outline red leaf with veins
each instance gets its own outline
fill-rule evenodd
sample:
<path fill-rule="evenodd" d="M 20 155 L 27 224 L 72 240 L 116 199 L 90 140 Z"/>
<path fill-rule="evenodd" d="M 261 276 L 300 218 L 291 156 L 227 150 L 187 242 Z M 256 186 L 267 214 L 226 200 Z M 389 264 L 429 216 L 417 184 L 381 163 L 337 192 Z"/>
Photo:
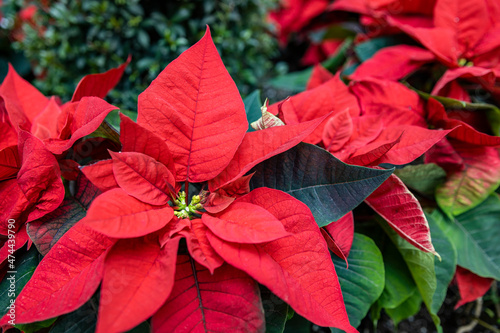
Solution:
<path fill-rule="evenodd" d="M 381 142 L 377 140 L 372 144 L 368 144 L 368 145 L 364 147 L 360 147 L 354 154 L 345 161 L 346 163 L 351 164 L 363 166 L 377 165 L 381 163 L 379 163 L 379 159 L 389 152 L 394 146 L 400 142 L 403 132 L 399 137 L 394 140 L 384 141 Z"/>
<path fill-rule="evenodd" d="M 115 68 L 109 70 L 103 73 L 94 74 L 90 74 L 83 77 L 80 81 L 75 89 L 71 102 L 75 102 L 81 100 L 83 97 L 92 96 L 103 98 L 116 86 L 123 74 L 123 73 L 131 60 L 131 56 L 129 55 L 126 61 L 121 65 Z"/>
<path fill-rule="evenodd" d="M 113 245 L 114 241 L 90 229 L 79 222 L 65 234 L 48 254 L 41 261 L 31 278 L 16 299 L 16 323 L 29 323 L 49 319 L 75 310 L 82 306 L 94 294 L 102 278 L 105 257 L 109 248 Z M 6 324 L 9 319 L 5 315 L 0 322 L 0 326 Z"/>
<path fill-rule="evenodd" d="M 208 27 L 205 36 L 166 67 L 155 80 L 139 97 L 138 123 L 156 134 L 167 143 L 175 161 L 177 181 L 202 182 L 211 179 L 222 171 L 229 163 L 242 140 L 248 127 L 244 105 L 237 88 L 224 66 L 210 36 Z"/>
<path fill-rule="evenodd" d="M 462 171 L 465 167 L 464 160 L 445 137 L 427 151 L 425 155 L 425 163 L 434 163 L 445 169 L 447 172 Z"/>
<path fill-rule="evenodd" d="M 494 86 L 496 77 L 494 71 L 487 69 L 479 67 L 461 67 L 447 70 L 435 85 L 431 93 L 431 94 L 436 95 L 443 95 L 443 90 L 445 90 L 451 82 L 459 78 L 469 79 L 471 81 L 476 82 L 484 86 L 489 87 Z"/>
<path fill-rule="evenodd" d="M 11 179 L 0 182 L 0 234 L 7 236 L 8 234 L 8 219 L 16 219 L 16 228 L 20 227 L 26 219 L 27 213 L 26 209 L 30 204 L 24 195 L 15 179 Z"/>
<path fill-rule="evenodd" d="M 451 138 L 475 145 L 482 146 L 496 146 L 500 145 L 500 137 L 492 136 L 479 132 L 469 125 L 461 120 L 449 118 L 443 105 L 434 99 L 430 98 L 428 101 L 428 116 L 429 120 L 435 127 L 447 129 L 453 129 L 447 137 Z"/>
<path fill-rule="evenodd" d="M 20 169 L 21 165 L 18 148 L 17 145 L 13 145 L 0 150 L 0 181 L 6 180 L 8 179 L 15 178 L 17 174 Z"/>
<path fill-rule="evenodd" d="M 174 287 L 168 300 L 158 312 L 152 317 L 152 331 L 157 333 L 174 331 L 179 333 L 184 332 L 265 332 L 265 327 L 264 313 L 261 302 L 259 289 L 257 283 L 245 273 L 228 265 L 224 265 L 216 270 L 213 275 L 206 269 L 196 263 L 186 255 L 178 255 Z"/>
<path fill-rule="evenodd" d="M 306 86 L 306 90 L 308 90 L 313 89 L 330 80 L 334 78 L 334 75 L 320 64 L 316 64 L 318 65 L 315 65 Z"/>
<path fill-rule="evenodd" d="M 113 189 L 102 194 L 95 199 L 91 205 L 85 218 L 80 222 L 97 231 L 110 237 L 119 238 L 131 238 L 143 236 L 158 230 L 165 226 L 174 217 L 173 210 L 170 206 L 161 207 L 149 205 L 138 200 L 129 195 L 123 189 Z"/>
<path fill-rule="evenodd" d="M 308 122 L 298 124 L 273 127 L 266 129 L 247 133 L 233 158 L 225 169 L 216 177 L 208 182 L 210 191 L 212 192 L 236 180 L 241 177 L 253 167 L 259 163 L 271 157 L 281 153 L 293 147 L 302 141 L 308 135 L 327 117 L 325 116 Z"/>
<path fill-rule="evenodd" d="M 100 191 L 105 192 L 114 188 L 118 187 L 113 171 L 113 160 L 105 160 L 83 167 L 81 170 L 83 173 Z"/>
<path fill-rule="evenodd" d="M 103 278 L 100 293 L 100 302 L 96 333 L 111 332 L 123 332 L 133 328 L 153 315 L 163 304 L 169 296 L 174 284 L 175 267 L 179 238 L 170 240 L 162 249 L 156 239 L 148 241 L 143 238 L 128 240 L 119 240 L 112 248 L 106 257 Z"/>
<path fill-rule="evenodd" d="M 347 258 L 349 254 L 351 249 L 354 236 L 354 222 L 353 213 L 349 212 L 341 218 L 339 220 L 335 221 L 324 227 L 328 233 L 333 239 L 341 252 L 341 256 L 340 254 L 335 252 L 340 257 L 345 256 L 343 257 Z"/>
<path fill-rule="evenodd" d="M 9 63 L 9 72 L 0 86 L 0 97 L 3 98 L 13 129 L 17 132 L 21 129 L 28 130 L 31 128 L 31 124 L 35 117 L 41 113 L 49 102 L 49 100 L 34 87 L 16 73 L 13 67 Z"/>
<path fill-rule="evenodd" d="M 376 53 L 369 59 L 363 62 L 350 77 L 353 80 L 360 80 L 372 77 L 396 81 L 404 77 L 418 69 L 425 64 L 435 60 L 435 56 L 430 52 L 422 48 L 408 45 L 399 45 L 383 48 Z"/>
<path fill-rule="evenodd" d="M 19 136 L 19 152 L 22 162 L 22 166 L 17 175 L 17 182 L 26 199 L 30 202 L 29 215 L 26 222 L 29 222 L 38 219 L 54 210 L 60 205 L 64 198 L 64 189 L 58 164 L 55 158 L 45 147 L 41 141 L 25 131 L 20 131 Z"/>
<path fill-rule="evenodd" d="M 0 248 L 0 268 L 5 263 L 7 259 L 12 258 L 12 253 L 22 248 L 30 239 L 27 233 L 25 225 L 23 225 L 15 232 L 15 242 L 14 247 L 8 246 L 13 244 L 6 241 Z"/>
<path fill-rule="evenodd" d="M 208 212 L 214 214 L 216 214 L 226 209 L 235 199 L 235 197 L 230 197 L 223 194 L 222 194 L 220 190 L 219 190 L 214 193 L 211 193 L 208 197 L 206 203 L 205 203 L 203 208 Z"/>
<path fill-rule="evenodd" d="M 348 87 L 341 81 L 339 72 L 334 78 L 319 86 L 313 89 L 302 92 L 287 99 L 281 106 L 281 110 L 288 125 L 306 122 L 321 117 L 326 116 L 332 113 L 335 114 L 348 109 L 351 117 L 359 116 L 359 108 L 357 100 L 349 91 Z M 315 144 L 319 143 L 321 140 L 323 129 L 326 124 L 326 120 L 321 124 L 303 141 L 308 143 Z M 279 102 L 269 106 L 269 113 L 277 114 Z"/>
<path fill-rule="evenodd" d="M 123 114 L 120 114 L 120 140 L 122 144 L 122 152 L 137 152 L 145 154 L 164 164 L 175 177 L 175 167 L 170 150 L 165 142 L 159 137 L 153 133 L 139 125 Z"/>
<path fill-rule="evenodd" d="M 348 263 L 346 255 L 341 250 L 339 245 L 337 244 L 333 238 L 324 228 L 320 228 L 320 230 L 325 240 L 330 251 L 334 253 L 336 255 L 341 259 L 345 261 L 346 265 L 346 267 L 348 267 Z"/>
<path fill-rule="evenodd" d="M 331 151 L 336 151 L 340 149 L 350 140 L 353 130 L 353 125 L 351 117 L 347 109 L 343 111 L 332 116 L 327 122 L 324 128 L 322 139 L 325 149 Z"/>
<path fill-rule="evenodd" d="M 210 244 L 207 238 L 207 232 L 208 228 L 203 224 L 201 219 L 195 219 L 191 220 L 182 220 L 183 222 L 190 221 L 190 227 L 180 231 L 178 234 L 185 237 L 189 252 L 192 258 L 201 265 L 205 266 L 213 274 L 214 270 L 219 267 L 224 263 L 224 260 L 218 255 Z"/>
<path fill-rule="evenodd" d="M 391 227 L 403 238 L 416 247 L 423 251 L 437 254 L 432 244 L 429 226 L 419 202 L 398 177 L 392 174 L 387 180 L 370 195 L 364 201 L 388 222 Z"/>
<path fill-rule="evenodd" d="M 460 301 L 455 305 L 455 309 L 456 309 L 465 304 L 474 301 L 479 298 L 483 296 L 490 288 L 495 279 L 481 277 L 466 269 L 461 267 L 462 266 L 457 266 L 455 276 L 459 291 L 460 295 Z"/>
<path fill-rule="evenodd" d="M 357 332 L 349 323 L 339 283 L 327 246 L 309 209 L 304 204 L 283 192 L 266 188 L 258 188 L 238 200 L 242 202 L 248 202 L 262 207 L 282 222 L 286 230 L 293 234 L 265 244 L 239 244 L 227 242 L 208 232 L 208 239 L 214 248 L 226 262 L 246 272 L 260 283 L 268 287 L 273 293 L 286 302 L 299 314 L 316 324 L 322 326 L 336 327 L 349 332 Z"/>
<path fill-rule="evenodd" d="M 259 206 L 237 200 L 232 205 L 221 213 L 214 216 L 207 214 L 202 214 L 202 221 L 214 234 L 225 241 L 239 243 L 262 243 L 271 241 L 290 235 L 285 230 L 282 223 L 266 210 Z"/>
<path fill-rule="evenodd" d="M 125 192 L 143 202 L 152 205 L 166 205 L 171 198 L 170 193 L 175 183 L 175 179 L 166 166 L 147 155 L 141 153 L 129 152 L 115 153 L 110 151 L 113 161 L 113 172 L 117 183 Z"/>
<path fill-rule="evenodd" d="M 9 123 L 5 122 L 0 122 L 0 150 L 10 146 L 14 146 L 18 144 L 18 139 L 17 134 Z M 1 105 L 0 106 L 0 119 L 2 115 L 1 109 Z M 0 99 L 0 104 L 1 104 L 1 100 Z"/>

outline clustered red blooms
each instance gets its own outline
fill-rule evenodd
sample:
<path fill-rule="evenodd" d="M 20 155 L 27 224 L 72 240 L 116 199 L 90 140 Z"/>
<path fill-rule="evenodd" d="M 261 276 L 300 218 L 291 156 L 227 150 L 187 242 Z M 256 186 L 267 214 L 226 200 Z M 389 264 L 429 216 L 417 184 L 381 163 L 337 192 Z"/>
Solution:
<path fill-rule="evenodd" d="M 416 161 L 438 165 L 446 171 L 446 180 L 434 193 L 438 206 L 451 218 L 482 204 L 500 184 L 499 137 L 492 136 L 484 126 L 485 114 L 457 112 L 446 108 L 451 98 L 472 102 L 468 89 L 472 83 L 498 99 L 497 77 L 499 69 L 500 46 L 497 2 L 446 0 L 427 1 L 323 0 L 290 0 L 270 16 L 280 25 L 280 41 L 285 45 L 290 35 L 307 36 L 309 31 L 342 24 L 357 14 L 365 32 L 356 36 L 354 45 L 385 35 L 413 37 L 412 45 L 401 44 L 385 47 L 360 64 L 351 58 L 345 63 L 358 66 L 349 76 L 341 69 L 335 74 L 318 65 L 314 68 L 304 91 L 279 102 L 262 107 L 262 119 L 252 124 L 258 131 L 249 131 L 245 105 L 217 52 L 208 30 L 203 38 L 170 64 L 139 97 L 137 122 L 120 113 L 120 134 L 102 122 L 115 107 L 102 100 L 119 81 L 129 61 L 105 73 L 85 76 L 79 83 L 71 101 L 63 104 L 57 97 L 46 97 L 10 69 L 0 88 L 0 276 L 4 278 L 9 266 L 9 254 L 34 245 L 44 257 L 16 299 L 15 323 L 7 313 L 0 321 L 1 328 L 53 319 L 79 309 L 98 293 L 99 300 L 96 332 L 124 332 L 150 319 L 152 332 L 189 331 L 266 331 L 266 320 L 260 284 L 314 324 L 355 332 L 329 250 L 347 262 L 354 236 L 355 215 L 349 212 L 333 223 L 318 223 L 311 202 L 331 202 L 324 192 L 310 190 L 302 202 L 290 194 L 308 187 L 310 175 L 304 172 L 285 192 L 272 183 L 252 187 L 255 167 L 297 147 L 314 147 L 354 173 L 351 181 L 360 181 L 353 170 L 380 172 L 381 166 L 403 166 Z M 386 170 L 383 179 L 365 186 L 363 195 L 354 196 L 350 184 L 312 184 L 339 187 L 337 200 L 350 201 L 351 210 L 363 200 L 402 238 L 419 250 L 439 256 L 432 243 L 429 224 L 419 201 L 398 176 Z M 458 265 L 455 276 L 463 299 L 457 306 L 483 295 L 493 281 Z M 445 66 L 428 94 L 413 90 L 401 81 L 430 66 Z M 304 63 L 313 63 L 338 52 L 342 39 L 313 44 Z M 10 221 L 15 221 L 16 245 L 9 241 Z M 294 173 L 294 170 L 265 170 L 270 173 Z"/>
<path fill-rule="evenodd" d="M 440 209 L 450 217 L 458 216 L 481 204 L 495 191 L 500 183 L 499 138 L 490 133 L 499 134 L 492 116 L 476 111 L 466 103 L 487 101 L 498 105 L 500 99 L 500 2 L 493 0 L 418 0 L 414 1 L 394 0 L 313 0 L 283 0 L 280 7 L 270 16 L 278 28 L 282 45 L 293 39 L 308 42 L 310 46 L 301 61 L 305 64 L 317 64 L 309 80 L 306 91 L 291 98 L 287 108 L 284 103 L 281 111 L 287 124 L 308 120 L 332 110 L 336 111 L 323 122 L 307 140 L 320 145 L 345 162 L 360 165 L 376 165 L 383 163 L 402 165 L 414 160 L 426 151 L 424 162 L 437 164 L 446 171 L 446 182 L 437 189 L 435 197 Z M 496 276 L 486 276 L 477 269 L 476 274 L 457 265 L 456 279 L 462 298 L 457 306 L 476 299 L 486 292 Z M 364 201 L 390 223 L 396 216 L 389 213 L 388 198 L 404 191 L 405 185 L 394 175 Z M 319 63 L 339 56 L 347 57 L 346 65 L 334 76 Z M 324 108 L 316 102 L 311 106 L 313 99 L 317 98 L 314 89 L 323 89 Z M 374 53 L 366 58 L 358 52 L 365 45 L 373 48 Z M 339 75 L 350 82 L 346 88 L 339 79 Z M 341 49 L 351 41 L 355 44 L 351 49 Z M 413 86 L 428 93 L 410 90 L 407 86 Z M 398 186 L 387 186 L 391 181 Z M 326 228 L 334 229 L 335 223 Z M 326 91 L 333 92 L 330 98 Z M 412 241 L 398 231 L 402 237 Z M 318 36 L 325 37 L 318 42 Z"/>

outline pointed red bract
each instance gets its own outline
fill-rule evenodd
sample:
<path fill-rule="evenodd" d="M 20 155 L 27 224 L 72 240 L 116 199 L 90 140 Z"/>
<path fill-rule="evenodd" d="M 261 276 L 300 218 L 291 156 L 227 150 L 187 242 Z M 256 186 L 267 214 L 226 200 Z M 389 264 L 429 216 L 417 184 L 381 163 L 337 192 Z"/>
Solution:
<path fill-rule="evenodd" d="M 49 101 L 44 110 L 32 120 L 31 133 L 38 138 L 42 140 L 52 138 L 56 138 L 58 135 L 58 122 L 54 119 L 58 119 L 62 112 L 62 111 L 54 96 Z"/>
<path fill-rule="evenodd" d="M 330 80 L 335 77 L 334 76 L 334 75 L 320 64 L 314 66 L 313 70 L 309 79 L 306 86 L 306 90 L 308 90 L 313 89 Z"/>
<path fill-rule="evenodd" d="M 457 266 L 456 273 L 455 275 L 460 295 L 460 301 L 455 305 L 455 309 L 456 309 L 465 304 L 474 301 L 479 298 L 483 296 L 490 288 L 495 279 L 481 277 L 466 269 L 461 267 L 462 266 Z"/>
<path fill-rule="evenodd" d="M 8 179 L 15 178 L 21 166 L 21 163 L 17 145 L 13 145 L 15 146 L 10 146 L 0 150 L 0 181 Z"/>
<path fill-rule="evenodd" d="M 174 283 L 175 268 L 179 238 L 170 241 L 161 249 L 156 239 L 150 240 L 139 238 L 131 240 L 119 240 L 110 251 L 106 258 L 102 283 L 100 291 L 100 302 L 96 333 L 119 332 L 130 330 L 153 315 L 163 304 L 169 296 Z"/>
<path fill-rule="evenodd" d="M 141 153 L 129 152 L 116 153 L 110 152 L 113 160 L 113 172 L 116 180 L 121 189 L 122 189 L 130 195 L 145 203 L 153 205 L 166 205 L 171 198 L 170 188 L 173 188 L 175 181 L 174 177 L 170 172 L 166 166 L 151 157 Z"/>
<path fill-rule="evenodd" d="M 437 254 L 432 244 L 429 226 L 419 202 L 398 177 L 392 174 L 386 181 L 369 196 L 364 201 L 388 222 L 391 227 L 403 238 L 416 247 L 423 251 Z"/>
<path fill-rule="evenodd" d="M 250 243 L 254 244 L 272 241 L 290 235 L 285 230 L 282 223 L 266 210 L 259 206 L 244 202 L 240 202 L 237 200 L 228 208 L 221 213 L 214 216 L 207 214 L 202 214 L 202 221 L 215 235 L 226 241 L 238 243 Z"/>
<path fill-rule="evenodd" d="M 93 74 L 87 75 L 81 79 L 76 88 L 73 94 L 71 101 L 74 102 L 81 100 L 83 97 L 92 96 L 103 98 L 108 94 L 108 92 L 114 88 L 122 77 L 123 73 L 131 60 L 131 56 L 129 56 L 125 62 L 121 65 L 115 68 L 109 70 L 103 73 Z"/>
<path fill-rule="evenodd" d="M 113 171 L 113 160 L 105 160 L 83 167 L 81 170 L 85 175 L 100 191 L 105 192 L 114 188 L 118 187 Z"/>
<path fill-rule="evenodd" d="M 152 318 L 152 331 L 156 333 L 173 331 L 178 332 L 265 332 L 265 320 L 258 286 L 253 279 L 243 272 L 228 265 L 218 268 L 213 275 L 186 255 L 178 255 L 174 287 L 172 293 L 166 303 Z"/>
<path fill-rule="evenodd" d="M 120 140 L 122 144 L 122 152 L 137 152 L 145 154 L 164 164 L 175 177 L 175 167 L 170 150 L 165 142 L 156 135 L 134 122 L 129 118 L 122 114 L 120 114 Z"/>
<path fill-rule="evenodd" d="M 110 237 L 119 238 L 131 238 L 143 236 L 158 230 L 165 226 L 174 216 L 172 208 L 168 205 L 164 207 L 154 206 L 144 203 L 134 198 L 121 189 L 113 189 L 102 194 L 95 199 L 89 209 L 86 216 L 81 222 L 87 226 L 97 231 Z"/>
<path fill-rule="evenodd" d="M 17 324 L 41 321 L 74 311 L 84 304 L 95 292 L 102 278 L 105 257 L 109 248 L 113 245 L 114 241 L 78 223 L 66 233 L 48 254 L 41 261 L 30 280 L 18 296 L 15 303 L 16 309 L 16 317 L 15 321 Z M 0 326 L 7 323 L 8 317 L 3 317 Z"/>
<path fill-rule="evenodd" d="M 322 140 L 326 150 L 332 151 L 336 151 L 343 147 L 347 143 L 351 137 L 353 130 L 353 124 L 348 110 L 344 111 L 336 114 L 328 120 L 325 126 L 323 133 Z"/>
<path fill-rule="evenodd" d="M 242 140 L 248 127 L 244 105 L 237 88 L 227 72 L 211 39 L 208 27 L 205 36 L 197 43 L 168 65 L 155 80 L 139 97 L 138 123 L 156 134 L 166 142 L 173 156 L 176 166 L 176 181 L 202 182 L 211 179 L 223 170 L 229 163 Z"/>
<path fill-rule="evenodd" d="M 329 234 L 333 239 L 345 258 L 347 258 L 349 255 L 353 240 L 354 236 L 354 220 L 353 213 L 349 212 L 337 221 L 333 222 L 328 225 L 324 227 Z"/>
<path fill-rule="evenodd" d="M 273 127 L 267 129 L 247 133 L 238 150 L 229 164 L 218 176 L 209 181 L 209 188 L 212 192 L 236 180 L 241 177 L 257 164 L 269 158 L 285 151 L 291 148 L 299 143 L 313 131 L 324 120 L 326 116 L 299 124 Z"/>
<path fill-rule="evenodd" d="M 299 314 L 316 324 L 322 326 L 336 327 L 349 332 L 357 332 L 349 323 L 336 273 L 326 244 L 310 211 L 304 204 L 283 192 L 266 188 L 258 188 L 238 200 L 242 202 L 247 202 L 258 205 L 267 210 L 282 222 L 286 230 L 293 235 L 260 245 L 231 243 L 222 240 L 209 231 L 208 238 L 214 248 L 226 262 L 246 272 L 256 280 L 270 289 L 273 293 L 286 302 Z"/>

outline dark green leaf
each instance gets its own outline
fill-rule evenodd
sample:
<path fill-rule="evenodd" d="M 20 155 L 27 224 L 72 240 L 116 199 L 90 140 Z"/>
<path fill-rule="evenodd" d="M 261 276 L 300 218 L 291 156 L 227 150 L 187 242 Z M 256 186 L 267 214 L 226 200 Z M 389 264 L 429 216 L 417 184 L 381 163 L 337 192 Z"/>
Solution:
<path fill-rule="evenodd" d="M 261 296 L 263 307 L 265 312 L 266 328 L 266 333 L 282 333 L 284 330 L 286 321 L 293 315 L 293 311 L 288 304 L 279 298 L 270 291 L 264 286 L 260 285 Z"/>
<path fill-rule="evenodd" d="M 304 70 L 290 73 L 283 75 L 277 77 L 271 80 L 269 83 L 272 87 L 285 90 L 296 93 L 297 92 L 301 92 L 305 90 L 308 81 L 311 75 L 312 71 L 312 67 L 311 67 Z"/>
<path fill-rule="evenodd" d="M 412 165 L 405 166 L 404 168 L 395 170 L 395 174 L 409 187 L 425 195 L 433 196 L 437 186 L 444 182 L 446 178 L 446 172 L 439 166 L 433 163 L 428 164 Z"/>
<path fill-rule="evenodd" d="M 345 261 L 332 254 L 332 257 L 339 280 L 346 308 L 350 322 L 353 327 L 357 327 L 368 312 L 371 306 L 380 296 L 384 288 L 384 268 L 382 255 L 373 240 L 366 236 L 361 234 L 355 233 L 351 250 L 348 259 L 349 267 L 347 268 Z M 332 333 L 338 330 L 332 329 Z"/>
<path fill-rule="evenodd" d="M 326 151 L 316 146 L 305 143 L 301 143 L 295 147 L 283 153 L 269 159 L 254 167 L 251 172 L 255 172 L 250 184 L 252 188 L 267 187 L 281 190 L 293 196 L 304 203 L 311 209 L 316 221 L 320 227 L 337 220 L 356 207 L 382 183 L 390 176 L 393 170 L 381 170 L 345 164 Z"/>
<path fill-rule="evenodd" d="M 39 253 L 33 246 L 31 249 L 23 254 L 17 251 L 15 255 L 16 259 L 15 263 L 16 273 L 7 273 L 6 275 L 0 284 L 0 316 L 4 316 L 8 312 L 11 301 L 17 297 L 31 277 L 39 262 Z"/>
<path fill-rule="evenodd" d="M 500 231 L 499 223 L 500 217 L 500 200 L 497 194 L 492 194 L 482 203 L 476 207 L 462 214 L 457 216 L 451 221 L 440 211 L 436 210 L 432 216 L 439 226 L 448 237 L 456 249 L 457 253 L 457 264 L 467 269 L 480 276 L 500 280 L 500 253 L 499 249 Z"/>
<path fill-rule="evenodd" d="M 436 250 L 440 255 L 442 259 L 440 262 L 437 257 L 434 257 L 434 261 L 437 284 L 435 292 L 433 296 L 431 309 L 433 313 L 437 313 L 443 303 L 446 296 L 447 289 L 455 273 L 457 262 L 457 254 L 455 248 L 446 235 L 439 227 L 437 223 L 434 219 L 434 215 L 425 214 L 428 221 L 431 232 L 432 242 Z"/>
<path fill-rule="evenodd" d="M 105 120 L 89 137 L 100 137 L 109 139 L 118 144 L 120 144 L 120 136 L 118 132 Z"/>
<path fill-rule="evenodd" d="M 22 324 L 14 325 L 14 327 L 24 332 L 25 333 L 34 333 L 40 330 L 51 326 L 57 319 L 58 318 L 52 318 L 43 321 L 32 323 L 26 324 Z"/>
<path fill-rule="evenodd" d="M 398 38 L 391 36 L 386 36 L 384 37 L 374 38 L 358 44 L 353 48 L 357 56 L 362 62 L 367 60 L 373 56 L 376 52 L 383 48 L 399 44 Z"/>
<path fill-rule="evenodd" d="M 260 119 L 261 115 L 261 109 L 262 103 L 260 90 L 255 90 L 243 100 L 245 107 L 247 118 L 249 125 L 248 132 L 251 132 L 255 130 L 250 126 L 251 123 Z"/>
<path fill-rule="evenodd" d="M 92 298 L 81 307 L 75 311 L 64 315 L 59 318 L 59 319 L 51 329 L 49 333 L 71 333 L 75 332 L 84 333 L 91 333 L 95 332 L 98 311 L 99 295 L 97 292 Z"/>
<path fill-rule="evenodd" d="M 416 289 L 415 292 L 402 303 L 402 304 L 395 308 L 391 309 L 385 309 L 386 312 L 393 321 L 395 326 L 397 326 L 399 322 L 408 318 L 418 313 L 421 307 L 422 303 L 422 297 Z"/>

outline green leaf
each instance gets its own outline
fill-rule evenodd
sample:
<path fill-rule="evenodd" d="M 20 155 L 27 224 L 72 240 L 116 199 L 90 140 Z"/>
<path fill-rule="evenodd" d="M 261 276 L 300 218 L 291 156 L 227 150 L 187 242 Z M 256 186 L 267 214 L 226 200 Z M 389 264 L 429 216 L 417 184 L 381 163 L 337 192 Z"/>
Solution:
<path fill-rule="evenodd" d="M 245 107 L 247 118 L 249 125 L 248 132 L 256 131 L 250 126 L 251 123 L 260 119 L 261 115 L 261 109 L 262 103 L 260 90 L 255 90 L 243 100 Z"/>
<path fill-rule="evenodd" d="M 346 38 L 342 44 L 340 46 L 334 55 L 323 62 L 322 61 L 322 66 L 324 67 L 331 72 L 334 73 L 344 64 L 347 58 L 348 51 L 351 47 L 353 43 L 353 38 Z"/>
<path fill-rule="evenodd" d="M 439 333 L 442 332 L 439 318 L 436 313 L 432 311 L 432 305 L 433 299 L 437 286 L 437 281 L 434 263 L 435 258 L 433 254 L 421 251 L 402 238 L 391 228 L 385 223 L 385 222 L 381 222 L 381 225 L 398 249 L 403 257 L 426 306 L 429 311 Z"/>
<path fill-rule="evenodd" d="M 105 120 L 103 122 L 89 137 L 98 137 L 105 138 L 109 139 L 118 144 L 120 144 L 120 137 L 119 132 L 115 129 Z"/>
<path fill-rule="evenodd" d="M 364 42 L 358 44 L 353 48 L 358 58 L 363 62 L 367 60 L 373 56 L 376 52 L 383 48 L 400 44 L 399 39 L 395 37 L 391 36 L 385 36 L 387 37 L 382 37 L 370 39 Z"/>
<path fill-rule="evenodd" d="M 500 253 L 499 249 L 500 231 L 500 200 L 497 194 L 492 194 L 481 204 L 467 212 L 455 217 L 453 220 L 449 220 L 441 211 L 436 210 L 432 215 L 434 219 L 453 244 L 457 252 L 457 264 L 467 269 L 480 276 L 500 280 Z"/>
<path fill-rule="evenodd" d="M 16 259 L 15 263 L 16 269 L 16 273 L 7 273 L 0 284 L 0 316 L 3 317 L 8 312 L 11 301 L 16 298 L 29 280 L 33 274 L 39 262 L 39 253 L 33 246 L 31 249 L 23 254 L 17 251 L 15 255 Z"/>
<path fill-rule="evenodd" d="M 385 310 L 388 315 L 393 321 L 396 327 L 401 321 L 406 319 L 418 313 L 421 307 L 422 302 L 422 298 L 419 292 L 416 289 L 415 292 L 402 303 L 402 304 L 395 308 L 391 309 L 387 309 Z"/>
<path fill-rule="evenodd" d="M 428 221 L 431 233 L 432 241 L 436 251 L 441 255 L 442 260 L 440 262 L 437 257 L 434 257 L 434 263 L 437 283 L 436 290 L 433 296 L 431 309 L 432 313 L 437 313 L 443 303 L 447 293 L 447 289 L 453 278 L 455 273 L 457 262 L 457 256 L 456 249 L 447 236 L 439 227 L 434 218 L 435 213 L 431 215 L 425 214 Z"/>
<path fill-rule="evenodd" d="M 405 166 L 404 168 L 395 170 L 395 174 L 409 187 L 425 195 L 433 196 L 437 187 L 445 181 L 446 177 L 446 172 L 439 166 L 433 163 L 427 163 L 429 164 L 411 165 Z"/>
<path fill-rule="evenodd" d="M 295 313 L 291 319 L 286 322 L 286 324 L 284 332 L 287 333 L 310 333 L 312 324 L 311 322 L 299 315 Z"/>
<path fill-rule="evenodd" d="M 25 333 L 34 333 L 40 330 L 51 326 L 57 319 L 57 317 L 38 322 L 26 324 L 22 324 L 14 325 L 14 327 L 24 332 Z"/>
<path fill-rule="evenodd" d="M 343 296 L 350 323 L 353 327 L 357 327 L 368 312 L 371 306 L 380 296 L 384 288 L 384 268 L 382 254 L 372 239 L 359 233 L 355 233 L 351 250 L 348 258 L 349 266 L 347 269 L 345 261 L 332 254 L 332 258 L 342 291 Z M 333 333 L 338 329 L 332 329 Z"/>
<path fill-rule="evenodd" d="M 264 286 L 260 285 L 261 296 L 263 307 L 265 312 L 266 328 L 266 333 L 280 333 L 284 332 L 286 321 L 293 315 L 293 311 L 288 304 L 279 298 L 275 295 L 268 289 Z"/>
<path fill-rule="evenodd" d="M 385 270 L 385 284 L 383 292 L 378 301 L 381 308 L 390 309 L 395 309 L 408 299 L 417 289 L 417 288 L 410 272 L 405 263 L 403 258 L 394 244 L 389 241 L 384 243 L 382 252 Z"/>
<path fill-rule="evenodd" d="M 74 332 L 87 333 L 91 333 L 95 332 L 96 324 L 97 320 L 99 297 L 99 293 L 95 293 L 91 299 L 78 309 L 76 311 L 63 315 L 59 319 L 51 329 L 49 333 L 70 333 Z"/>
<path fill-rule="evenodd" d="M 85 216 L 88 208 L 93 200 L 100 192 L 86 177 L 80 175 L 75 183 L 76 190 L 74 196 L 65 199 L 57 209 L 38 220 L 32 222 L 27 225 L 27 230 L 28 234 L 40 253 L 45 256 L 55 243 L 75 224 Z"/>
<path fill-rule="evenodd" d="M 151 327 L 149 323 L 150 322 L 144 321 L 144 322 L 140 324 L 134 328 L 126 332 L 129 333 L 147 333 L 151 332 Z"/>
<path fill-rule="evenodd" d="M 393 170 L 382 170 L 350 165 L 343 163 L 328 152 L 316 146 L 304 143 L 300 144 L 291 149 L 271 158 L 257 165 L 250 171 L 255 173 L 250 182 L 251 188 L 266 187 L 277 189 L 286 192 L 307 205 L 311 210 L 317 223 L 321 227 L 339 219 L 357 206 L 381 184 L 389 177 Z"/>

